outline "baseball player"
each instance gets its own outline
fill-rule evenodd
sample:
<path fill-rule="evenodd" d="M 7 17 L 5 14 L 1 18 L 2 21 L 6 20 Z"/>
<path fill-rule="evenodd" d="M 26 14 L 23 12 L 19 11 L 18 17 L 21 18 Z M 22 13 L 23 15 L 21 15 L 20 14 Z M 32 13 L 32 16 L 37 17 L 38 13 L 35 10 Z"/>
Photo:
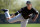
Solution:
<path fill-rule="evenodd" d="M 9 23 L 13 23 L 19 21 L 21 21 L 21 27 L 26 27 L 27 24 L 30 17 L 31 18 L 34 14 L 35 16 L 31 19 L 34 21 L 37 19 L 38 15 L 39 14 L 37 10 L 32 7 L 31 1 L 27 1 L 26 4 L 26 6 L 22 8 L 15 13 L 11 16 L 9 14 L 9 10 L 5 9 L 2 9 L 2 11 L 4 11 L 6 18 Z"/>

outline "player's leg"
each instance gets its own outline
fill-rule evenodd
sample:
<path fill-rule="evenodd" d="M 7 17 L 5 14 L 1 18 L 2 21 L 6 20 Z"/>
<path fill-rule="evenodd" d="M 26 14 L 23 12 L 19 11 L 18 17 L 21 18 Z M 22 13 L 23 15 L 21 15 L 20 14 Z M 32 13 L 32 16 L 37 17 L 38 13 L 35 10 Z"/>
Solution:
<path fill-rule="evenodd" d="M 7 20 L 9 18 L 10 20 L 9 10 L 7 9 L 1 9 L 4 13 L 6 17 Z"/>
<path fill-rule="evenodd" d="M 14 17 L 15 16 L 14 13 L 11 17 L 9 14 L 9 10 L 7 9 L 1 9 L 5 14 L 7 20 L 8 20 Z"/>
<path fill-rule="evenodd" d="M 23 21 L 23 16 L 22 18 L 21 13 L 16 16 L 8 20 L 9 23 L 13 23 L 19 21 Z"/>
<path fill-rule="evenodd" d="M 10 23 L 14 23 L 14 22 L 22 20 L 23 18 L 21 14 L 19 14 L 16 16 L 12 18 L 10 17 L 9 12 L 10 11 L 6 11 L 5 13 L 6 19 L 9 19 L 7 21 Z"/>
<path fill-rule="evenodd" d="M 28 22 L 29 19 L 25 20 L 24 19 L 21 23 L 21 27 L 27 27 L 25 26 L 29 23 Z"/>
<path fill-rule="evenodd" d="M 1 9 L 3 10 L 7 21 L 10 19 L 11 19 L 9 12 L 9 10 L 5 9 Z M 7 10 L 7 11 L 6 12 L 6 10 Z"/>

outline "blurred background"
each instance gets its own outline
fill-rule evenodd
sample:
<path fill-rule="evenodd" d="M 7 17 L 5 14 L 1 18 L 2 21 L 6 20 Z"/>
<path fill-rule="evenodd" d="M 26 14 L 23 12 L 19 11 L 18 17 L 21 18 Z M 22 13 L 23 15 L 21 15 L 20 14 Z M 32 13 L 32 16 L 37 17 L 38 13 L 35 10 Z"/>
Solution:
<path fill-rule="evenodd" d="M 0 0 L 0 9 L 9 9 L 9 11 L 10 15 L 11 15 L 23 7 L 27 6 L 26 5 L 26 1 L 31 1 L 32 2 L 32 6 L 39 11 L 39 14 L 40 12 L 40 0 Z M 5 17 L 4 12 L 0 10 L 0 24 L 10 24 L 6 21 Z M 38 18 L 34 23 L 32 20 L 29 20 L 29 25 L 30 23 L 35 24 L 33 23 L 39 24 L 40 23 L 40 13 Z M 14 22 L 17 24 L 21 23 L 20 22 L 19 20 L 18 22 Z"/>
<path fill-rule="evenodd" d="M 21 8 L 26 6 L 26 1 L 29 1 L 27 0 L 0 0 L 0 9 L 9 9 L 10 10 L 10 14 L 15 13 L 17 10 L 21 9 Z M 40 0 L 28 0 L 32 2 L 32 6 L 38 10 L 40 13 Z M 1 13 L 2 13 L 2 12 L 1 11 Z"/>

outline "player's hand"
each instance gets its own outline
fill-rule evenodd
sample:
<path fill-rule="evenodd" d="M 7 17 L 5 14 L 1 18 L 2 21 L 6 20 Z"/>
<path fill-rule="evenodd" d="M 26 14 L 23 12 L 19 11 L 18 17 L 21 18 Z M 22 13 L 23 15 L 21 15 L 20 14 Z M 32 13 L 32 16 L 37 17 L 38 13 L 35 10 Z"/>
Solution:
<path fill-rule="evenodd" d="M 15 15 L 14 13 L 11 17 L 11 18 L 15 17 Z"/>
<path fill-rule="evenodd" d="M 34 22 L 37 20 L 34 18 L 31 20 Z"/>
<path fill-rule="evenodd" d="M 32 21 L 35 22 L 34 18 Z"/>
<path fill-rule="evenodd" d="M 38 19 L 38 15 L 37 13 L 33 19 L 33 21 L 36 21 L 37 17 Z"/>

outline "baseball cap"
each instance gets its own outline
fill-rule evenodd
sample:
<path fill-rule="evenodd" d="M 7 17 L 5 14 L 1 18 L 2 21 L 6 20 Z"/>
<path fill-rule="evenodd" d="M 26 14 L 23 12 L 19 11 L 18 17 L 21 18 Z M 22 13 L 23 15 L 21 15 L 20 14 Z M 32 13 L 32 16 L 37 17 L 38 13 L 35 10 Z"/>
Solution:
<path fill-rule="evenodd" d="M 26 4 L 31 4 L 31 1 L 27 1 Z"/>

